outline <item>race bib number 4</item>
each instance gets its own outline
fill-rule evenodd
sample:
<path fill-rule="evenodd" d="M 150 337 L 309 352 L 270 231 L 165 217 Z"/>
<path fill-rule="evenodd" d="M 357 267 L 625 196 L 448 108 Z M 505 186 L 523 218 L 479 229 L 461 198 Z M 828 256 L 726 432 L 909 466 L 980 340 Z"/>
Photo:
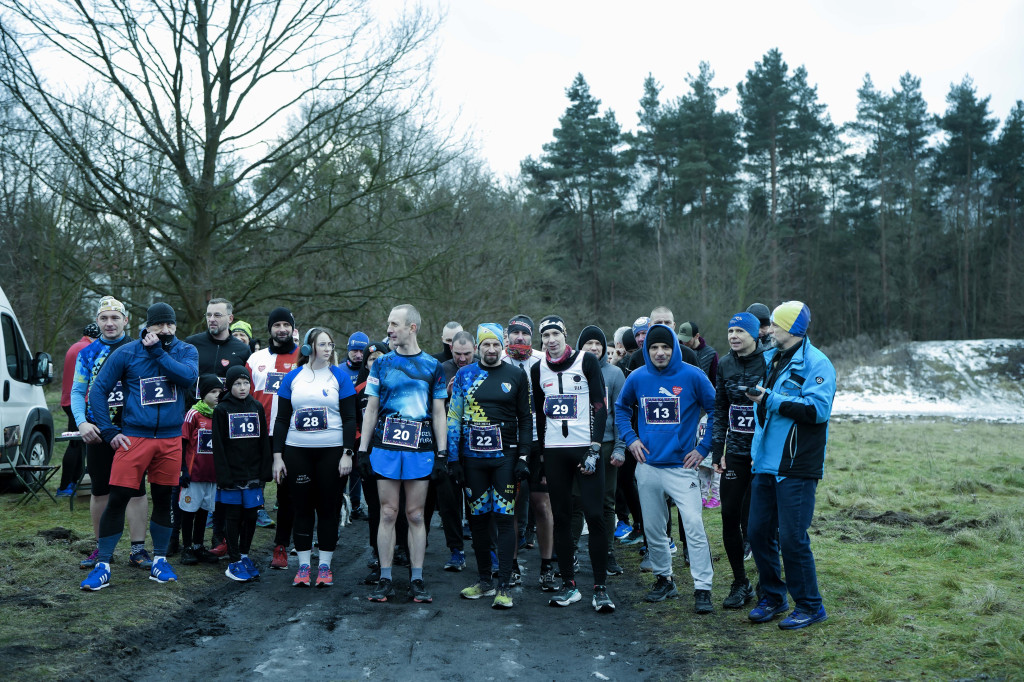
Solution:
<path fill-rule="evenodd" d="M 498 425 L 470 425 L 470 449 L 477 452 L 503 452 L 500 428 Z"/>
<path fill-rule="evenodd" d="M 107 403 L 109 408 L 119 408 L 124 406 L 125 400 L 125 394 L 123 385 L 121 381 L 118 381 L 108 394 Z"/>
<path fill-rule="evenodd" d="M 327 429 L 327 407 L 311 407 L 309 408 L 302 408 L 295 412 L 294 421 L 296 430 L 304 432 L 322 431 Z"/>
<path fill-rule="evenodd" d="M 730 430 L 737 433 L 743 433 L 752 434 L 755 430 L 754 406 L 750 405 L 731 405 L 729 411 L 729 416 Z"/>
<path fill-rule="evenodd" d="M 197 446 L 197 453 L 202 454 L 213 454 L 213 443 L 212 430 L 208 429 L 198 429 Z"/>
<path fill-rule="evenodd" d="M 233 413 L 229 415 L 229 436 L 232 439 L 249 438 L 258 438 L 260 434 L 259 418 L 257 413 Z"/>
<path fill-rule="evenodd" d="M 280 372 L 268 372 L 266 379 L 264 393 L 276 395 L 278 391 L 285 374 Z"/>
<path fill-rule="evenodd" d="M 383 444 L 393 446 L 413 449 L 418 448 L 422 423 L 417 421 L 405 420 L 388 416 L 385 420 L 383 432 L 381 440 Z"/>
<path fill-rule="evenodd" d="M 557 394 L 545 396 L 544 407 L 544 413 L 548 418 L 564 420 L 576 420 L 578 417 L 578 396 L 573 394 Z"/>
<path fill-rule="evenodd" d="M 167 378 L 163 376 L 140 379 L 140 400 L 142 405 L 149 405 L 176 402 L 177 398 L 175 385 L 169 382 Z"/>
<path fill-rule="evenodd" d="M 647 397 L 642 399 L 643 407 L 646 423 L 651 424 L 680 424 L 680 415 L 679 400 L 677 396 L 672 397 Z"/>

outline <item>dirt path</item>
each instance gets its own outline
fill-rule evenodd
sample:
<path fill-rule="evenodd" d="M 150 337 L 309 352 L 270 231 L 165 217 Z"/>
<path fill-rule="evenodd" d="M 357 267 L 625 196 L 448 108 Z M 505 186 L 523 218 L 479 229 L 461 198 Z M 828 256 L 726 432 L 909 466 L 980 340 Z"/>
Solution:
<path fill-rule="evenodd" d="M 291 587 L 296 561 L 292 556 L 290 571 L 264 571 L 261 582 L 250 584 L 226 584 L 169 622 L 125 637 L 119 653 L 97 663 L 90 676 L 136 678 L 143 668 L 148 677 L 199 680 L 260 676 L 278 679 L 473 680 L 531 679 L 567 680 L 588 679 L 664 679 L 685 675 L 688 661 L 669 660 L 663 651 L 649 645 L 637 604 L 642 596 L 633 579 L 610 578 L 609 591 L 619 608 L 612 615 L 597 614 L 590 605 L 590 568 L 581 554 L 584 600 L 567 608 L 548 607 L 546 595 L 537 586 L 538 552 L 524 552 L 529 571 L 524 577 L 524 587 L 514 590 L 515 607 L 508 611 L 493 611 L 489 599 L 462 600 L 457 593 L 474 579 L 471 570 L 451 574 L 440 569 L 447 557 L 440 530 L 432 529 L 425 574 L 435 598 L 432 605 L 417 605 L 406 596 L 408 569 L 396 569 L 399 598 L 395 603 L 375 604 L 365 598 L 370 588 L 360 584 L 365 573 L 366 522 L 358 522 L 344 531 L 334 562 L 335 586 L 318 590 Z M 178 572 L 187 580 L 187 568 Z"/>

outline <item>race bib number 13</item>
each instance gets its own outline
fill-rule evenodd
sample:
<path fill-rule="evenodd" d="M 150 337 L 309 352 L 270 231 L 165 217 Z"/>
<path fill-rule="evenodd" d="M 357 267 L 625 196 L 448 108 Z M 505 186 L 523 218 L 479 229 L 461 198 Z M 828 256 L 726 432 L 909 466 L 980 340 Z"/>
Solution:
<path fill-rule="evenodd" d="M 245 438 L 258 438 L 260 434 L 259 418 L 257 413 L 233 413 L 229 415 L 229 436 L 232 439 Z"/>
<path fill-rule="evenodd" d="M 643 408 L 646 422 L 649 424 L 676 424 L 680 423 L 680 416 L 679 401 L 678 397 L 651 397 L 643 398 Z"/>
<path fill-rule="evenodd" d="M 159 376 L 140 379 L 140 400 L 142 405 L 149 405 L 176 402 L 177 398 L 176 393 L 176 386 L 168 381 L 165 376 Z"/>

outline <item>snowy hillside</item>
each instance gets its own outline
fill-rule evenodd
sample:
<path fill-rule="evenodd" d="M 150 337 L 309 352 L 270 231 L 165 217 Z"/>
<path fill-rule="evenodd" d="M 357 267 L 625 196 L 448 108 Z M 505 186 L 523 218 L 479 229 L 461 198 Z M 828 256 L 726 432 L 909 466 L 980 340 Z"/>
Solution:
<path fill-rule="evenodd" d="M 833 411 L 834 415 L 893 416 L 939 416 L 1007 422 L 1024 422 L 1024 341 L 1007 339 L 985 339 L 969 341 L 916 342 L 881 349 L 865 364 L 846 370 L 838 363 L 838 389 Z"/>

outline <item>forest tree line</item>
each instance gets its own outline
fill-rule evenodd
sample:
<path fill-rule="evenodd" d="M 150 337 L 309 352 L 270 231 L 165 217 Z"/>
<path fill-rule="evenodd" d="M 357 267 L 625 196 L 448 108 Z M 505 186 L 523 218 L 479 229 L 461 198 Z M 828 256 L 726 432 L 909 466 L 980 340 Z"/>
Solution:
<path fill-rule="evenodd" d="M 13 18 L 0 23 L 0 229 L 3 283 L 35 346 L 57 354 L 76 338 L 99 296 L 110 293 L 127 302 L 137 323 L 150 302 L 163 299 L 178 309 L 181 333 L 202 329 L 206 299 L 225 296 L 259 334 L 271 307 L 289 305 L 303 328 L 323 324 L 344 336 L 358 329 L 382 337 L 387 311 L 397 301 L 413 302 L 424 314 L 425 347 L 434 351 L 444 322 L 506 321 L 510 315 L 560 313 L 573 329 L 596 322 L 608 333 L 666 303 L 679 321 L 695 319 L 711 342 L 724 350 L 724 321 L 754 301 L 804 300 L 811 307 L 815 342 L 827 344 L 854 337 L 933 339 L 1019 336 L 1024 329 L 1024 304 L 1016 297 L 1024 190 L 1024 104 L 1020 100 L 1001 121 L 968 77 L 950 87 L 942 114 L 929 114 L 919 79 L 907 72 L 888 92 L 863 79 L 855 121 L 833 122 L 805 67 L 789 68 L 779 49 L 768 51 L 735 86 L 739 110 L 727 111 L 719 103 L 728 90 L 705 62 L 686 78 L 686 94 L 666 102 L 653 74 L 643 81 L 634 130 L 627 132 L 578 74 L 566 90 L 568 103 L 541 155 L 524 159 L 518 179 L 500 180 L 431 107 L 429 59 L 437 18 L 416 8 L 385 28 L 362 3 L 315 0 L 289 16 L 290 3 L 190 3 L 183 0 L 120 0 L 92 8 L 69 6 L 55 17 L 45 3 L 0 1 Z M 88 77 L 69 86 L 52 77 L 57 57 L 84 67 Z M 285 73 L 302 87 L 281 87 Z"/>

